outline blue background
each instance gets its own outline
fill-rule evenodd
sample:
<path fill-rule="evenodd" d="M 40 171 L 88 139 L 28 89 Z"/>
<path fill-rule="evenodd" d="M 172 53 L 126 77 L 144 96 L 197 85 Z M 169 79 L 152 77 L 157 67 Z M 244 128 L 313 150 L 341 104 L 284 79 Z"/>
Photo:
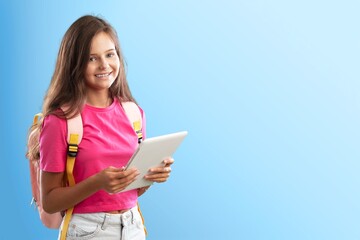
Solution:
<path fill-rule="evenodd" d="M 1 219 L 2 239 L 56 239 L 57 231 L 44 228 L 39 221 L 36 211 L 29 206 L 31 194 L 27 161 L 24 156 L 27 131 L 34 113 L 40 111 L 43 98 L 52 74 L 61 38 L 71 23 L 84 14 L 95 14 L 103 16 L 117 29 L 128 68 L 128 78 L 134 96 L 147 112 L 148 137 L 188 129 L 189 135 L 176 154 L 172 176 L 168 183 L 155 185 L 140 201 L 149 232 L 150 239 L 360 239 L 359 148 L 360 97 L 359 66 L 360 46 L 359 23 L 359 1 L 304 0 L 300 1 L 263 0 L 151 1 L 36 1 L 1 0 L 0 7 L 1 42 L 0 46 L 1 110 L 1 157 L 2 215 Z"/>

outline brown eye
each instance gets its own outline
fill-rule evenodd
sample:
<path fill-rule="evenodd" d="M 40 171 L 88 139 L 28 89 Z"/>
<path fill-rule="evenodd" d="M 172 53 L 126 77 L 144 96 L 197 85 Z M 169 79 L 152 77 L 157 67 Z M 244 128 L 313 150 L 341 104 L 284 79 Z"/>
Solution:
<path fill-rule="evenodd" d="M 110 53 L 106 55 L 108 56 L 106 57 L 110 58 L 114 56 L 116 54 L 112 53 Z"/>

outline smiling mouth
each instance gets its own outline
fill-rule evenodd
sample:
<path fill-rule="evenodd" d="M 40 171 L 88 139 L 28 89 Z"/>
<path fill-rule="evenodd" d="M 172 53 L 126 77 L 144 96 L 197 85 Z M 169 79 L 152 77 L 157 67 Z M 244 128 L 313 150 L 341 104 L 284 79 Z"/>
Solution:
<path fill-rule="evenodd" d="M 96 74 L 94 75 L 98 78 L 101 78 L 108 77 L 111 73 L 112 72 L 108 73 L 100 74 Z"/>

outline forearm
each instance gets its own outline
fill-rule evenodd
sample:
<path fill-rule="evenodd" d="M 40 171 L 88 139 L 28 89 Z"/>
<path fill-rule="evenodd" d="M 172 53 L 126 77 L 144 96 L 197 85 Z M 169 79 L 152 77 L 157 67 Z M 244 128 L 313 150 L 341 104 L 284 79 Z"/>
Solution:
<path fill-rule="evenodd" d="M 51 213 L 60 212 L 58 211 L 63 211 L 74 206 L 85 199 L 101 189 L 101 187 L 97 180 L 97 176 L 93 175 L 85 180 L 70 187 L 58 187 L 54 188 L 46 193 L 47 194 L 42 194 L 42 202 L 43 208 L 46 212 Z"/>

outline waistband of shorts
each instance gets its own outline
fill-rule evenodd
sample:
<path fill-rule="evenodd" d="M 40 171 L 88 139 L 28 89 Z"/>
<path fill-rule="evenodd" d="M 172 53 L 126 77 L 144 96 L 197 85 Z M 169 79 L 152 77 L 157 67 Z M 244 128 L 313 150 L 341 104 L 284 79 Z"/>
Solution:
<path fill-rule="evenodd" d="M 76 213 L 71 217 L 78 218 L 84 218 L 90 221 L 98 223 L 103 223 L 106 219 L 106 223 L 109 225 L 116 225 L 120 224 L 126 219 L 132 219 L 134 218 L 134 214 L 138 214 L 138 210 L 137 206 L 134 207 L 128 210 L 123 213 L 109 213 L 105 212 L 93 213 Z"/>

